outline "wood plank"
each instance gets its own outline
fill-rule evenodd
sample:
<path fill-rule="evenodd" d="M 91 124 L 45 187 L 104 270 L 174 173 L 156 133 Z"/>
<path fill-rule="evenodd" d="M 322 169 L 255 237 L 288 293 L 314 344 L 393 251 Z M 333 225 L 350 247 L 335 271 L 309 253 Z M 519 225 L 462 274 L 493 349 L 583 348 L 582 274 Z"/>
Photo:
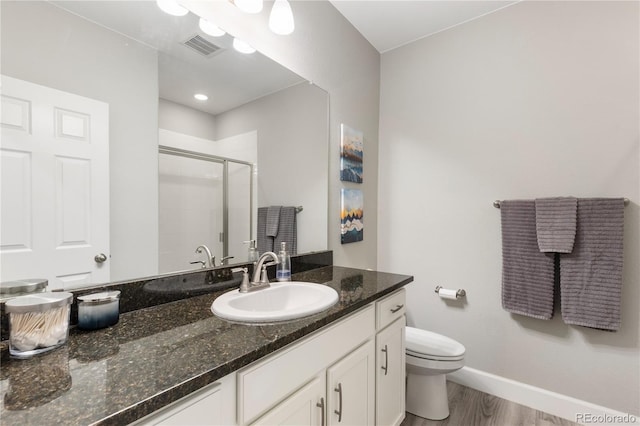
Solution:
<path fill-rule="evenodd" d="M 400 426 L 515 426 L 519 425 L 526 426 L 578 426 L 578 424 L 510 401 L 451 382 L 447 382 L 447 390 L 449 401 L 450 415 L 447 419 L 436 421 L 425 419 L 408 413 Z"/>

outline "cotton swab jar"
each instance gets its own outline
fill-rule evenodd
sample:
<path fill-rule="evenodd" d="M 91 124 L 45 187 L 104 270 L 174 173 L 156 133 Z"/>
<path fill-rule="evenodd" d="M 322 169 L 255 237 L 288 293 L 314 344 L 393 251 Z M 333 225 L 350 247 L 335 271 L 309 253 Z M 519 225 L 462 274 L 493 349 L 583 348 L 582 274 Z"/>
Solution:
<path fill-rule="evenodd" d="M 73 294 L 66 292 L 51 292 L 17 297 L 7 301 L 5 305 L 5 309 L 9 317 L 10 338 L 9 347 L 10 355 L 17 358 L 28 358 L 34 355 L 52 350 L 65 343 L 68 337 L 70 310 L 70 305 L 73 299 Z"/>

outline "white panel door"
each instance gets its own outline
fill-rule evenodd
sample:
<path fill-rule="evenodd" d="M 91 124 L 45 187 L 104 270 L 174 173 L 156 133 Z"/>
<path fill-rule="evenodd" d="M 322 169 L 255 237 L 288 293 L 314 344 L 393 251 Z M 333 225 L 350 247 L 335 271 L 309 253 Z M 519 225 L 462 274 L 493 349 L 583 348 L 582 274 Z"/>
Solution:
<path fill-rule="evenodd" d="M 6 76 L 2 76 L 0 121 L 1 125 L 0 155 L 1 159 L 1 210 L 0 256 L 2 281 L 30 278 L 48 278 L 50 289 L 71 289 L 82 285 L 109 282 L 109 163 L 108 104 Z M 101 262 L 94 258 L 102 253 L 107 258 Z"/>

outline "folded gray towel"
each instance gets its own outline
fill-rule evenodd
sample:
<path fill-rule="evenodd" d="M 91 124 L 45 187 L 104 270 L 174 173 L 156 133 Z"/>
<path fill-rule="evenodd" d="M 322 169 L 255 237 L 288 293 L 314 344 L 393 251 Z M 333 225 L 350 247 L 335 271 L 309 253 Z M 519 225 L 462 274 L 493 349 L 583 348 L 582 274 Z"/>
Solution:
<path fill-rule="evenodd" d="M 577 213 L 578 221 L 576 239 L 572 253 L 560 256 L 560 279 L 562 316 L 565 323 L 613 331 L 619 330 L 620 324 L 620 310 L 622 283 L 624 215 L 624 198 L 610 199 L 593 199 L 579 199 Z"/>
<path fill-rule="evenodd" d="M 559 197 L 557 198 L 544 198 L 535 200 L 536 223 L 537 239 L 539 250 L 543 252 L 572 253 L 576 231 L 577 199 L 573 197 Z"/>
<path fill-rule="evenodd" d="M 286 242 L 287 250 L 291 256 L 297 254 L 297 232 L 296 207 L 282 207 L 280 211 L 280 217 L 279 230 L 277 235 L 274 239 L 273 246 L 276 252 L 280 250 L 281 242 Z"/>
<path fill-rule="evenodd" d="M 505 310 L 514 313 L 541 319 L 550 319 L 553 315 L 554 275 L 554 256 L 541 253 L 538 248 L 536 230 L 535 202 L 531 200 L 506 200 L 501 202 L 502 244 L 503 265 L 502 282 L 502 305 Z"/>
<path fill-rule="evenodd" d="M 267 237 L 276 237 L 278 234 L 280 218 L 281 210 L 281 206 L 271 206 L 267 208 L 266 228 L 265 231 Z"/>

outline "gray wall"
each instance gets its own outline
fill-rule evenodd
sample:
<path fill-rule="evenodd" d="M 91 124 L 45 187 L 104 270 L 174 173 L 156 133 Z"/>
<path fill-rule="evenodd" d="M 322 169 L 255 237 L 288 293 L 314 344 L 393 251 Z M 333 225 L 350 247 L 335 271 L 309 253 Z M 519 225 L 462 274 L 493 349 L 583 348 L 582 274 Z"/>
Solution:
<path fill-rule="evenodd" d="M 159 124 L 161 128 L 211 140 L 218 140 L 257 130 L 258 138 L 258 207 L 273 205 L 301 205 L 305 209 L 298 216 L 298 253 L 327 249 L 328 139 L 327 119 L 328 107 L 328 96 L 325 91 L 306 83 L 301 83 L 216 116 L 205 113 L 162 99 L 160 105 Z"/>
<path fill-rule="evenodd" d="M 24 2 L 2 1 L 2 31 L 1 62 L 2 74 L 108 103 L 110 118 L 110 171 L 111 274 L 112 280 L 156 274 L 158 261 L 157 176 L 158 85 L 157 76 L 157 55 L 154 50 L 96 25 L 44 2 Z M 154 206 L 151 215 L 146 206 Z"/>
<path fill-rule="evenodd" d="M 258 139 L 258 207 L 273 205 L 288 205 L 301 206 L 305 209 L 297 217 L 298 234 L 297 245 L 299 253 L 326 249 L 327 245 L 328 141 L 327 119 L 328 97 L 325 91 L 306 83 L 302 83 L 257 100 L 216 116 L 217 140 L 256 130 Z"/>
<path fill-rule="evenodd" d="M 267 5 L 262 13 L 257 15 L 245 15 L 228 2 L 204 2 L 196 0 L 186 0 L 181 2 L 201 16 L 207 16 L 230 33 L 246 40 L 262 53 L 326 90 L 330 98 L 329 127 L 329 182 L 328 247 L 334 251 L 334 262 L 339 265 L 367 268 L 376 268 L 377 234 L 378 131 L 380 55 L 328 1 L 290 1 L 297 27 L 294 33 L 285 37 L 271 33 L 267 24 L 270 9 Z M 360 185 L 341 183 L 339 177 L 340 122 L 364 132 L 364 183 Z M 354 187 L 363 189 L 365 218 L 364 242 L 340 245 L 340 191 L 341 187 Z"/>
<path fill-rule="evenodd" d="M 216 118 L 210 114 L 161 98 L 159 101 L 158 119 L 160 128 L 201 138 L 208 140 L 216 140 Z"/>
<path fill-rule="evenodd" d="M 640 284 L 640 183 L 638 119 L 639 115 L 639 2 L 521 2 L 506 9 L 381 55 L 380 157 L 379 230 L 379 269 L 415 274 L 415 282 L 408 286 L 409 321 L 414 325 L 453 337 L 465 345 L 467 366 L 635 415 L 640 413 L 639 341 Z M 564 195 L 583 197 L 629 197 L 632 202 L 625 210 L 625 254 L 621 329 L 614 333 L 563 324 L 558 312 L 549 322 L 506 313 L 501 307 L 501 260 L 500 211 L 491 206 L 494 200 Z M 447 303 L 435 296 L 434 286 L 468 290 L 464 304 Z"/>

